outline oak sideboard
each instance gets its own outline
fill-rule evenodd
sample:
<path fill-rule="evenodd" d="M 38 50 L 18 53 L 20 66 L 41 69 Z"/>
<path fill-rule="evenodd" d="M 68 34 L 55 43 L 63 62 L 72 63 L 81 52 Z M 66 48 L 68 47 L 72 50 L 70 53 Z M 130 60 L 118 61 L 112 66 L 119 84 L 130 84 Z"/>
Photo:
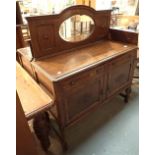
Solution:
<path fill-rule="evenodd" d="M 103 10 L 97 11 L 89 7 L 80 5 L 81 6 L 73 6 L 64 10 L 61 13 L 52 15 L 28 17 L 27 19 L 31 37 L 31 46 L 17 50 L 21 64 L 40 85 L 42 85 L 53 98 L 54 102 L 54 108 L 51 110 L 57 120 L 62 130 L 78 121 L 93 110 L 97 106 L 105 103 L 115 96 L 121 94 L 124 98 L 125 102 L 128 102 L 129 96 L 131 92 L 131 87 L 133 75 L 137 57 L 137 46 L 129 42 L 117 41 L 112 39 L 109 25 L 110 23 L 111 10 Z"/>

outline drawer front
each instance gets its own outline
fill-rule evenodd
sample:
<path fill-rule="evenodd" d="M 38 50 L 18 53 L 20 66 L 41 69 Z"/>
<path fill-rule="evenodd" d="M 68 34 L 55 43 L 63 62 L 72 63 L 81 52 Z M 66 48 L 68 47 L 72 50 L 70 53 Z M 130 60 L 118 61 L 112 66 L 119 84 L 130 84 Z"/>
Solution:
<path fill-rule="evenodd" d="M 95 79 L 99 76 L 101 75 L 101 70 L 102 72 L 103 68 L 101 65 L 100 67 L 94 68 L 90 70 L 86 71 L 83 72 L 75 75 L 70 78 L 67 79 L 63 81 L 62 87 L 65 89 L 71 89 L 77 87 L 75 88 L 79 87 L 82 87 L 86 82 L 87 81 L 94 79 Z"/>

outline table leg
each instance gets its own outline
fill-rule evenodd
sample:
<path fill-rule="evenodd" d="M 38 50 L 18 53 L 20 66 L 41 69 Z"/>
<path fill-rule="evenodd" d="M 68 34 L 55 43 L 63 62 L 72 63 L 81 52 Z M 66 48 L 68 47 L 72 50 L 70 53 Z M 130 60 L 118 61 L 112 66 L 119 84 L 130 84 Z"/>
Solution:
<path fill-rule="evenodd" d="M 65 130 L 63 127 L 62 128 L 60 124 L 61 124 L 57 118 L 54 114 L 52 110 L 49 110 L 50 114 L 54 117 L 55 123 L 51 123 L 52 125 L 52 128 L 54 132 L 55 132 L 59 139 L 61 144 L 64 151 L 68 150 L 68 146 L 65 135 Z M 57 124 L 55 125 L 58 127 L 54 127 L 56 126 L 52 124 Z"/>
<path fill-rule="evenodd" d="M 64 129 L 63 129 L 59 126 L 60 133 L 61 135 L 59 137 L 62 144 L 63 148 L 64 151 L 68 150 L 68 145 L 66 141 L 65 133 Z"/>
<path fill-rule="evenodd" d="M 125 94 L 123 93 L 118 94 L 124 98 L 124 102 L 127 103 L 128 103 L 129 98 L 131 93 L 131 87 L 129 87 L 125 89 Z"/>
<path fill-rule="evenodd" d="M 126 95 L 125 96 L 125 101 L 124 99 L 125 103 L 129 103 L 128 102 L 131 92 L 131 87 L 128 87 L 125 91 Z"/>

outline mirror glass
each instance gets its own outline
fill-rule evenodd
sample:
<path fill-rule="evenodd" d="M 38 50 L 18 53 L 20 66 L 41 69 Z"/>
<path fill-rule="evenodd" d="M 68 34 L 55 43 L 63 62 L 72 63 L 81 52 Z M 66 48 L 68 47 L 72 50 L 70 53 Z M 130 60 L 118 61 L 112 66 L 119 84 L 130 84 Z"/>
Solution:
<path fill-rule="evenodd" d="M 92 18 L 86 15 L 76 15 L 72 16 L 64 21 L 60 26 L 59 30 L 59 34 L 62 39 L 69 42 L 78 42 L 84 40 L 89 37 L 92 33 L 94 29 L 94 22 Z"/>

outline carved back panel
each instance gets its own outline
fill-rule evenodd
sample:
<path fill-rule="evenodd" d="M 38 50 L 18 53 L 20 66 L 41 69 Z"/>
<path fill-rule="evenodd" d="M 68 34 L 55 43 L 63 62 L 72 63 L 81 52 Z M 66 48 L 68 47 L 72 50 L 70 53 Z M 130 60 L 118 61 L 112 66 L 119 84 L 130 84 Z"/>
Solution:
<path fill-rule="evenodd" d="M 35 59 L 41 58 L 46 56 L 51 55 L 51 56 L 56 55 L 73 48 L 77 48 L 78 47 L 104 38 L 107 37 L 109 29 L 110 21 L 111 10 L 109 10 L 97 11 L 90 7 L 81 5 L 76 5 L 78 6 L 73 6 L 66 9 L 59 14 L 52 15 L 40 16 L 27 17 L 27 19 L 30 31 L 32 47 L 32 54 Z M 82 41 L 78 42 L 68 42 L 62 39 L 59 34 L 59 28 L 63 21 L 74 15 L 78 15 L 86 15 L 90 17 L 94 20 L 95 27 L 94 30 L 90 36 L 86 39 Z"/>

